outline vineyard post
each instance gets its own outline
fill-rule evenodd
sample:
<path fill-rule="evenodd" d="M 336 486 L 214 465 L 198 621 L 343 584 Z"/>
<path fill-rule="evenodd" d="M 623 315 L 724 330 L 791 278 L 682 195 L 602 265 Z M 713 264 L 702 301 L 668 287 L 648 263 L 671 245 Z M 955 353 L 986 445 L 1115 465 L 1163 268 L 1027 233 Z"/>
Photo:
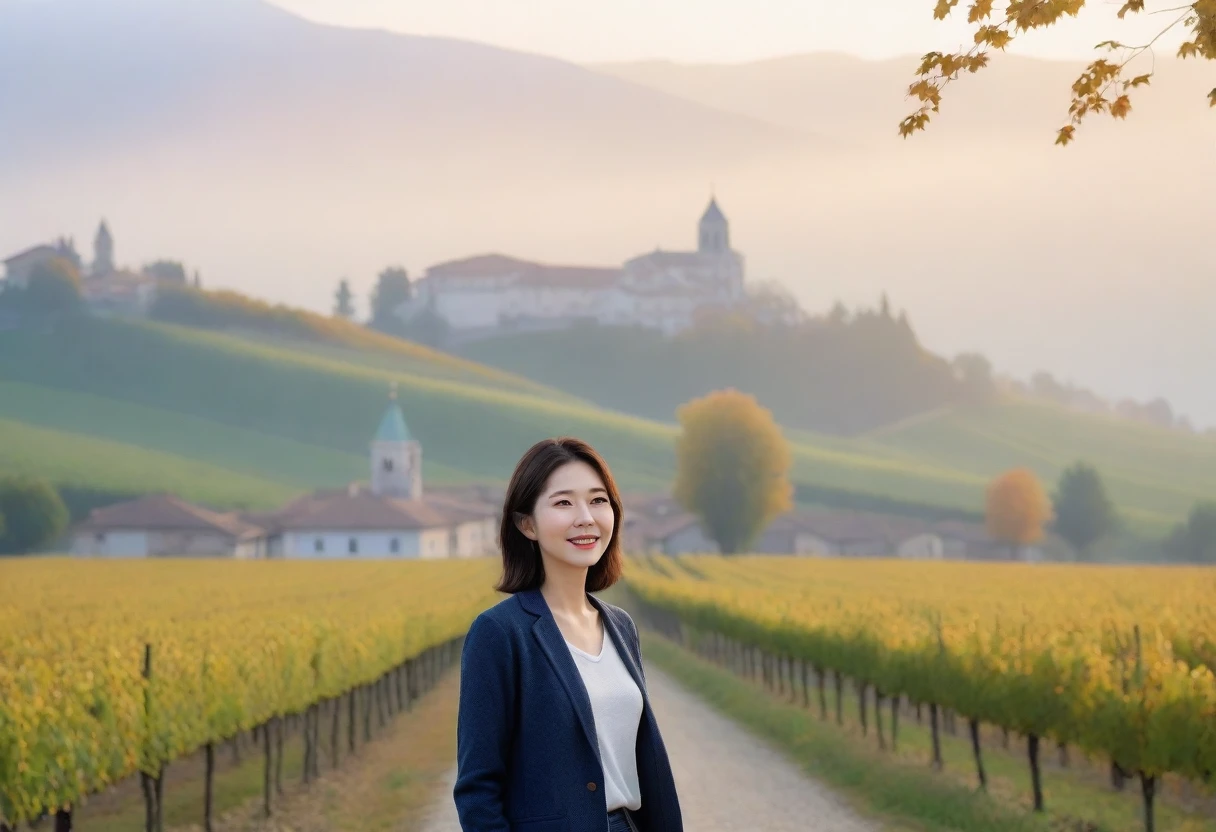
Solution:
<path fill-rule="evenodd" d="M 808 670 L 808 664 L 805 658 L 800 660 L 801 666 L 801 676 L 803 699 L 803 708 L 809 708 L 809 693 Z"/>
<path fill-rule="evenodd" d="M 929 709 L 932 743 L 933 759 L 932 764 L 935 769 L 941 770 L 943 766 L 940 741 L 939 728 L 939 710 L 936 703 L 929 703 Z"/>
<path fill-rule="evenodd" d="M 1155 832 L 1154 799 L 1155 793 L 1156 777 L 1152 775 L 1147 775 L 1142 769 L 1139 774 L 1142 789 L 1145 832 Z"/>
<path fill-rule="evenodd" d="M 843 679 L 839 670 L 834 670 L 833 672 L 836 696 L 836 720 L 838 725 L 843 726 Z"/>
<path fill-rule="evenodd" d="M 892 751 L 897 751 L 897 738 L 898 724 L 899 708 L 901 697 L 898 693 L 891 697 L 891 747 Z"/>
<path fill-rule="evenodd" d="M 347 692 L 348 712 L 348 750 L 351 755 L 356 754 L 357 716 L 357 688 L 352 688 Z"/>
<path fill-rule="evenodd" d="M 275 783 L 276 791 L 279 795 L 283 795 L 282 778 L 283 754 L 283 717 L 276 716 L 274 719 L 275 727 L 276 756 L 275 765 Z"/>
<path fill-rule="evenodd" d="M 874 689 L 875 695 L 875 725 L 879 748 L 881 750 L 885 750 L 886 746 L 883 732 L 882 717 L 882 713 L 884 701 L 884 695 L 876 685 Z"/>
<path fill-rule="evenodd" d="M 1059 760 L 1061 767 L 1067 768 L 1069 765 L 1069 756 L 1067 743 L 1063 742 L 1058 743 Z"/>
<path fill-rule="evenodd" d="M 311 704 L 306 710 L 304 715 L 305 721 L 305 725 L 303 733 L 303 754 L 302 777 L 303 783 L 307 785 L 310 781 L 311 771 L 311 757 L 312 751 L 311 744 L 312 740 L 311 723 Z"/>
<path fill-rule="evenodd" d="M 263 742 L 264 758 L 264 776 L 263 780 L 264 814 L 267 818 L 271 816 L 272 784 L 273 767 L 272 762 L 272 748 L 270 734 L 264 722 L 261 732 L 261 738 Z"/>
<path fill-rule="evenodd" d="M 1044 811 L 1043 798 L 1041 784 L 1041 774 L 1039 762 L 1039 736 L 1035 733 L 1029 733 L 1028 738 L 1028 753 L 1031 770 L 1034 807 L 1034 811 L 1040 812 Z"/>
<path fill-rule="evenodd" d="M 159 800 L 161 795 L 160 782 L 164 766 L 158 766 L 158 772 L 155 778 L 141 768 L 140 779 L 145 801 L 145 822 L 146 832 L 159 832 L 161 819 Z M 146 742 L 150 742 L 152 733 L 151 721 L 152 701 L 152 645 L 146 642 L 142 673 L 145 685 L 144 698 L 144 716 L 147 729 Z M 151 763 L 152 748 L 145 746 L 146 763 Z"/>
<path fill-rule="evenodd" d="M 331 734 L 330 738 L 331 752 L 331 763 L 333 769 L 337 769 L 339 765 L 339 738 L 340 734 L 341 694 L 331 699 Z"/>
<path fill-rule="evenodd" d="M 320 737 L 321 721 L 323 717 L 322 705 L 318 702 L 314 707 L 312 753 L 313 779 L 319 779 L 320 775 L 320 755 L 321 741 Z"/>
<path fill-rule="evenodd" d="M 365 745 L 371 741 L 371 735 L 372 689 L 370 685 L 364 684 L 362 688 L 363 712 L 363 740 Z"/>
<path fill-rule="evenodd" d="M 820 717 L 822 721 L 828 720 L 828 710 L 826 692 L 826 670 L 822 664 L 818 664 L 815 668 L 816 683 L 818 692 L 820 707 Z"/>
<path fill-rule="evenodd" d="M 71 832 L 72 828 L 72 809 L 70 807 L 57 809 L 55 816 L 54 832 Z"/>
<path fill-rule="evenodd" d="M 986 791 L 987 787 L 987 782 L 986 773 L 983 765 L 980 740 L 979 723 L 977 719 L 973 718 L 968 720 L 973 754 L 975 760 L 980 787 L 980 789 Z"/>
<path fill-rule="evenodd" d="M 856 684 L 858 695 L 860 721 L 863 737 L 868 736 L 867 699 L 867 694 L 868 684 L 863 680 L 859 680 Z"/>
<path fill-rule="evenodd" d="M 416 698 L 416 689 L 417 685 L 416 678 L 416 665 L 414 659 L 411 659 L 407 662 L 406 671 L 407 703 L 407 710 L 412 710 L 413 703 Z"/>
<path fill-rule="evenodd" d="M 214 756 L 214 745 L 211 741 L 205 745 L 205 773 L 204 796 L 204 832 L 213 832 L 213 782 L 215 761 Z"/>

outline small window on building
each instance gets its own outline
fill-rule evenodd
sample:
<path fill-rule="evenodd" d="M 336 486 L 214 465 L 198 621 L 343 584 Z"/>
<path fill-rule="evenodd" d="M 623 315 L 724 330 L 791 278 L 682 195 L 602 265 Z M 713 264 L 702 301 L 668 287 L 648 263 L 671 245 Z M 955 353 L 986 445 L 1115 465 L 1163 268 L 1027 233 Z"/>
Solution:
<path fill-rule="evenodd" d="M 400 543 L 398 538 L 395 537 L 390 540 L 390 552 L 393 554 L 398 554 L 400 550 Z"/>
<path fill-rule="evenodd" d="M 382 469 L 386 472 L 392 472 L 394 467 L 392 458 L 385 458 L 382 462 Z"/>
<path fill-rule="evenodd" d="M 357 538 L 352 537 L 348 541 L 348 553 L 352 554 L 356 554 L 358 551 L 358 543 Z"/>
<path fill-rule="evenodd" d="M 319 537 L 314 540 L 314 552 L 318 553 L 322 553 L 325 551 L 324 538 Z"/>

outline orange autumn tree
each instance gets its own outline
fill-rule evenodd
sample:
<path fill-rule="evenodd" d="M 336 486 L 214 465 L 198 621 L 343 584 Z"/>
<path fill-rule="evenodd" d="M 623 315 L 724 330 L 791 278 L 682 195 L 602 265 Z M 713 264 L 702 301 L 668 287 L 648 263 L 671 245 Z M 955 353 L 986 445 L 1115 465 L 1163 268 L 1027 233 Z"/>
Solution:
<path fill-rule="evenodd" d="M 684 404 L 677 413 L 682 430 L 677 445 L 677 472 L 673 495 L 686 509 L 700 517 L 706 532 L 726 555 L 744 551 L 774 517 L 792 507 L 792 487 L 788 477 L 792 462 L 789 446 L 769 410 L 762 407 L 754 397 L 732 389 L 714 392 Z"/>
<path fill-rule="evenodd" d="M 1091 113 L 1106 113 L 1119 120 L 1127 117 L 1131 110 L 1131 90 L 1150 83 L 1154 73 L 1151 61 L 1143 72 L 1132 73 L 1130 63 L 1148 52 L 1151 60 L 1154 43 L 1169 31 L 1182 27 L 1188 36 L 1178 49 L 1178 57 L 1216 60 L 1216 0 L 1197 0 L 1188 4 L 1165 0 L 1124 0 L 1117 13 L 1120 20 L 1130 15 L 1162 15 L 1162 29 L 1147 43 L 1132 44 L 1113 39 L 1100 42 L 1094 49 L 1110 52 L 1111 58 L 1100 58 L 1090 63 L 1073 84 L 1068 124 L 1058 130 L 1056 144 L 1067 145 L 1074 137 L 1077 126 Z M 921 103 L 918 109 L 900 122 L 899 131 L 905 138 L 927 126 L 932 114 L 939 111 L 943 88 L 962 73 L 975 73 L 988 65 L 990 50 L 1002 51 L 1017 37 L 1029 31 L 1051 27 L 1067 17 L 1075 17 L 1087 4 L 1087 0 L 972 0 L 966 6 L 967 21 L 975 27 L 971 49 L 952 53 L 932 52 L 925 54 L 907 93 Z M 960 0 L 936 0 L 933 13 L 935 19 L 946 19 L 960 4 Z M 1216 87 L 1208 95 L 1209 105 L 1216 108 Z"/>
<path fill-rule="evenodd" d="M 986 497 L 986 523 L 988 532 L 994 539 L 1008 543 L 1015 554 L 1020 548 L 1039 541 L 1043 538 L 1045 527 L 1052 519 L 1052 505 L 1046 492 L 1035 475 L 1027 468 L 1018 468 L 1004 473 L 989 485 Z"/>

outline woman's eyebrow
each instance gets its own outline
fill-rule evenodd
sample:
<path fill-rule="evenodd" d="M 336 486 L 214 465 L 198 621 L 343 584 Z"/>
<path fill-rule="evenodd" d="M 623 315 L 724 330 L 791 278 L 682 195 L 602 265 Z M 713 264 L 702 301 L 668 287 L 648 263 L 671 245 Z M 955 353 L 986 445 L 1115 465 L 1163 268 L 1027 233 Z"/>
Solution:
<path fill-rule="evenodd" d="M 572 489 L 564 489 L 553 492 L 548 496 L 550 498 L 567 495 L 572 495 L 576 492 Z M 590 493 L 607 493 L 606 488 L 602 487 L 596 487 L 589 489 Z"/>

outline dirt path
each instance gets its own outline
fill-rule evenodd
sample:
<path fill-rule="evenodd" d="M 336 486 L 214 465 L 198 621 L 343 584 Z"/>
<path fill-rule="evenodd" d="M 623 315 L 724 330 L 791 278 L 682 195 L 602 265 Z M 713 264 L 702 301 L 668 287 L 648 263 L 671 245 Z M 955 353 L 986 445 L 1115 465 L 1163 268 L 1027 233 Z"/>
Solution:
<path fill-rule="evenodd" d="M 708 706 L 652 664 L 647 667 L 648 691 L 666 743 L 680 797 L 685 829 L 694 832 L 872 832 L 882 827 L 857 815 L 844 801 L 805 774 L 785 756 Z M 425 832 L 460 832 L 450 791 L 456 774 L 453 768 L 427 815 L 415 829 Z"/>

